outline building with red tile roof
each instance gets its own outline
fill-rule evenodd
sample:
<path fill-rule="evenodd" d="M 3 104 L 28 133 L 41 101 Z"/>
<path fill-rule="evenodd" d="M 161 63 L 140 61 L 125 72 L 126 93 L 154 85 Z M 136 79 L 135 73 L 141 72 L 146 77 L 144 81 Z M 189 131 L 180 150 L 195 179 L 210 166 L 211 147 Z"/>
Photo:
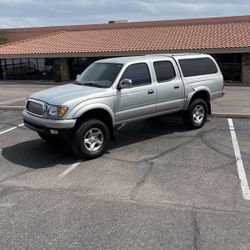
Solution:
<path fill-rule="evenodd" d="M 100 58 L 116 56 L 137 55 L 157 53 L 196 52 L 208 53 L 213 55 L 218 62 L 227 81 L 232 82 L 237 82 L 245 84 L 250 84 L 250 16 L 242 16 L 238 17 L 210 18 L 180 20 L 116 23 L 88 25 L 16 29 L 0 30 L 0 33 L 7 35 L 8 43 L 0 46 L 0 55 L 1 63 L 0 78 L 27 78 L 31 79 L 40 78 L 52 79 L 56 72 L 65 80 L 73 78 L 91 63 Z"/>

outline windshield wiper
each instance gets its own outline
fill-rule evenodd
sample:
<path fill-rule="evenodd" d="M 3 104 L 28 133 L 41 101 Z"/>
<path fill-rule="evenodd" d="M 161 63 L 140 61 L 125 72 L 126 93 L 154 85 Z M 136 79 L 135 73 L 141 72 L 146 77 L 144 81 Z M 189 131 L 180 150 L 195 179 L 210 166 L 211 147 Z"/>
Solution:
<path fill-rule="evenodd" d="M 84 85 L 94 87 L 102 88 L 104 87 L 96 83 L 90 82 L 85 82 L 81 85 Z"/>

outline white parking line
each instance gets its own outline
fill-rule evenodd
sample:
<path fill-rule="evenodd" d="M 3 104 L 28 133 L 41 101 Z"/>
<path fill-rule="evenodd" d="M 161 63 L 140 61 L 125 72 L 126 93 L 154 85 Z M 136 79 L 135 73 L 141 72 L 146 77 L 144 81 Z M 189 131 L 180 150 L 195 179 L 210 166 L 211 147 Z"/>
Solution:
<path fill-rule="evenodd" d="M 233 121 L 232 119 L 228 119 L 229 128 L 231 133 L 232 142 L 234 150 L 236 161 L 237 166 L 238 174 L 240 181 L 243 197 L 246 200 L 250 200 L 250 191 L 249 186 L 246 175 L 242 159 L 239 146 L 237 139 L 235 130 L 234 126 Z"/>
<path fill-rule="evenodd" d="M 65 176 L 73 170 L 80 164 L 81 164 L 81 161 L 79 161 L 73 164 L 60 174 L 59 177 L 64 177 Z"/>
<path fill-rule="evenodd" d="M 18 98 L 20 99 L 15 99 L 2 102 L 0 102 L 0 105 L 9 103 L 17 101 L 25 100 L 25 98 Z"/>
<path fill-rule="evenodd" d="M 23 122 L 22 124 L 20 124 L 16 126 L 10 128 L 6 130 L 0 132 L 0 135 L 4 134 L 18 128 L 24 126 Z"/>

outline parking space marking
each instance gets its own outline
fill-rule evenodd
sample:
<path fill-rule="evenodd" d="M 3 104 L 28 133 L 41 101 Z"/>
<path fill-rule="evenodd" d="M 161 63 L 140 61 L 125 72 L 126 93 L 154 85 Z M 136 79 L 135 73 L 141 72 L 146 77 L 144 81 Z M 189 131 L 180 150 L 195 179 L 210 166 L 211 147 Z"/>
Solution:
<path fill-rule="evenodd" d="M 0 105 L 9 103 L 19 101 L 27 99 L 25 98 L 17 98 L 19 99 L 7 100 L 9 101 L 0 102 Z"/>
<path fill-rule="evenodd" d="M 81 161 L 77 161 L 77 162 L 73 164 L 60 174 L 59 177 L 64 177 L 65 176 L 72 171 L 79 165 L 81 164 Z"/>
<path fill-rule="evenodd" d="M 0 135 L 4 134 L 16 129 L 21 127 L 25 125 L 23 124 L 23 123 L 16 126 L 10 128 L 6 130 L 0 132 Z"/>
<path fill-rule="evenodd" d="M 231 134 L 232 142 L 234 150 L 236 161 L 239 179 L 240 179 L 241 186 L 243 197 L 246 200 L 250 200 L 250 191 L 249 186 L 246 175 L 243 163 L 237 138 L 234 126 L 233 121 L 230 117 L 228 120 L 229 127 Z"/>

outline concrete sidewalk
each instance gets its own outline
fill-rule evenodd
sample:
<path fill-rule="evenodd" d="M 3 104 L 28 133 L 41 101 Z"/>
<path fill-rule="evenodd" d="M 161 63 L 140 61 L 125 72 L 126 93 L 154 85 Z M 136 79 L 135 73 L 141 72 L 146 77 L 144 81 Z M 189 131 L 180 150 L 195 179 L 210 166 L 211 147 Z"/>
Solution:
<path fill-rule="evenodd" d="M 225 94 L 222 98 L 216 99 L 212 101 L 212 115 L 220 117 L 250 117 L 250 87 L 236 86 L 225 86 Z M 23 110 L 25 106 L 25 102 L 27 97 L 34 92 L 52 87 L 57 86 L 55 83 L 43 82 L 45 83 L 37 82 L 34 84 L 26 84 L 11 82 L 11 84 L 7 83 L 0 82 L 0 110 Z"/>
<path fill-rule="evenodd" d="M 225 86 L 225 91 L 224 89 L 225 94 L 222 98 L 216 99 L 212 101 L 212 113 L 214 116 L 223 117 L 250 117 L 250 85 L 249 87 L 237 86 Z"/>

